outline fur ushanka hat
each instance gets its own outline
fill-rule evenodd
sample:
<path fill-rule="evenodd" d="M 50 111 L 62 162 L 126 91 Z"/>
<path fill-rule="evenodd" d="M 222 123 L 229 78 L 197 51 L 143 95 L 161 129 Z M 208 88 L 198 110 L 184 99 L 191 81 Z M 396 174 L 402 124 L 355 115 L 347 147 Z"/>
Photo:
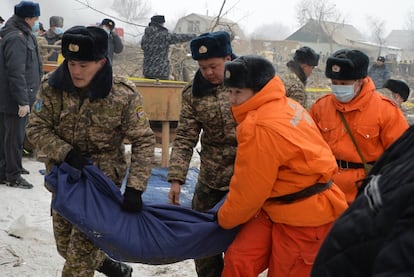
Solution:
<path fill-rule="evenodd" d="M 244 88 L 248 88 L 252 89 L 255 93 L 259 91 L 274 77 L 276 72 L 274 67 L 272 63 L 266 59 L 260 56 L 256 55 L 244 55 L 246 56 L 241 56 L 232 61 L 225 64 L 224 79 L 224 85 L 228 87 Z"/>
<path fill-rule="evenodd" d="M 312 49 L 309 47 L 305 46 L 296 50 L 293 60 L 301 64 L 306 64 L 310 66 L 317 66 L 318 64 L 319 58 L 319 54 L 318 54 Z"/>
<path fill-rule="evenodd" d="M 337 51 L 330 56 L 327 60 L 325 72 L 326 77 L 330 79 L 343 80 L 356 80 L 361 79 L 366 77 L 368 72 L 369 60 L 368 56 L 361 51 L 357 50 L 342 49 Z"/>
<path fill-rule="evenodd" d="M 108 36 L 106 32 L 102 28 L 95 26 L 91 26 L 87 27 L 83 26 L 74 26 L 66 31 L 63 35 L 62 40 L 62 54 L 66 60 L 89 61 L 96 61 L 101 59 L 107 57 L 108 47 Z"/>

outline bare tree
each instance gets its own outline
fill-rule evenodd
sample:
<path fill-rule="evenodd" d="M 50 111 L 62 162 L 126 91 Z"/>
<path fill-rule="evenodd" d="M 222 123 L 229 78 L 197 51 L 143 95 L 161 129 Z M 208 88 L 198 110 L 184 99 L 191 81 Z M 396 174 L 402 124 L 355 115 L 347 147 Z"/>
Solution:
<path fill-rule="evenodd" d="M 312 20 L 316 22 L 315 27 L 321 26 L 328 36 L 331 53 L 333 50 L 333 36 L 339 26 L 339 25 L 328 24 L 328 22 L 341 23 L 343 24 L 345 21 L 342 15 L 334 3 L 330 2 L 330 0 L 302 0 L 296 5 L 297 20 L 300 25 L 303 25 L 309 21 Z M 322 35 L 320 30 L 314 30 L 314 34 L 318 35 L 318 34 Z"/>
<path fill-rule="evenodd" d="M 414 30 L 414 9 L 412 9 L 407 12 L 407 17 L 405 25 L 406 25 L 406 29 L 410 30 Z"/>
<path fill-rule="evenodd" d="M 378 56 L 381 55 L 382 49 L 382 48 L 385 44 L 385 29 L 386 21 L 377 17 L 368 17 L 367 21 L 371 31 L 371 36 L 373 40 L 374 41 L 379 44 L 378 55 Z"/>
<path fill-rule="evenodd" d="M 114 0 L 112 7 L 119 15 L 129 21 L 140 21 L 145 17 L 147 16 L 150 11 L 150 8 L 145 0 Z"/>

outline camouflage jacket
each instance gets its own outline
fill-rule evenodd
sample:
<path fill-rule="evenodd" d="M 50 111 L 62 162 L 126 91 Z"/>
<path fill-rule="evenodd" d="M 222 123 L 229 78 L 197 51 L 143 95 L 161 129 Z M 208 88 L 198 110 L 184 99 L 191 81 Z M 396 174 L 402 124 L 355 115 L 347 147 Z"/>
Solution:
<path fill-rule="evenodd" d="M 170 68 L 168 55 L 169 51 L 169 46 L 172 44 L 182 43 L 190 40 L 196 36 L 195 34 L 181 34 L 171 33 L 164 27 L 158 24 L 150 23 L 150 25 L 144 29 L 145 31 L 141 41 L 141 47 L 144 53 L 143 74 L 145 78 L 162 79 L 169 79 L 170 72 Z"/>
<path fill-rule="evenodd" d="M 291 61 L 287 63 L 288 69 L 287 73 L 282 76 L 281 77 L 285 86 L 286 92 L 286 96 L 291 98 L 298 102 L 306 109 L 308 109 L 307 104 L 307 96 L 305 88 L 306 84 L 306 77 L 303 71 L 296 62 Z"/>
<path fill-rule="evenodd" d="M 224 191 L 228 190 L 228 186 L 232 175 L 237 145 L 235 131 L 236 124 L 233 118 L 230 108 L 228 92 L 223 86 L 215 86 L 205 87 L 197 89 L 194 85 L 197 81 L 193 81 L 193 84 L 188 86 L 183 90 L 181 111 L 179 124 L 177 128 L 169 164 L 168 180 L 169 182 L 177 180 L 184 184 L 193 151 L 201 135 L 200 169 L 199 182 L 212 188 Z"/>
<path fill-rule="evenodd" d="M 111 179 L 118 185 L 120 185 L 127 169 L 124 144 L 126 141 L 132 145 L 131 164 L 128 177 L 127 185 L 144 192 L 149 178 L 153 159 L 155 139 L 142 105 L 141 97 L 135 90 L 134 84 L 125 79 L 115 77 L 112 85 L 112 77 L 108 83 L 110 85 L 109 94 L 101 98 L 88 96 L 82 97 L 82 93 L 78 91 L 71 91 L 70 87 L 63 89 L 50 85 L 50 78 L 44 79 L 27 128 L 27 136 L 37 149 L 47 156 L 46 167 L 49 172 L 54 164 L 64 161 L 67 154 L 72 148 L 77 149 L 83 156 L 87 157 Z M 64 66 L 64 62 L 54 73 Z"/>

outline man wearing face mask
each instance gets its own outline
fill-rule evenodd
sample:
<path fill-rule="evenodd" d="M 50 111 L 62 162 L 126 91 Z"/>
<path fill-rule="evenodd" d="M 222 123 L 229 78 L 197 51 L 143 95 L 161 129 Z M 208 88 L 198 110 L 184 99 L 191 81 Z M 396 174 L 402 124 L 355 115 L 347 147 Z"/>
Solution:
<path fill-rule="evenodd" d="M 38 27 L 38 21 L 40 14 L 40 4 L 29 1 L 22 1 L 14 7 L 14 14 L 7 22 L 0 32 L 0 150 L 0 184 L 25 189 L 30 189 L 34 186 L 20 176 L 22 173 L 26 173 L 22 166 L 22 159 L 23 145 L 25 137 L 25 129 L 30 111 L 36 97 L 37 92 L 39 88 L 42 75 L 42 63 L 39 55 L 37 41 L 33 33 Z"/>
<path fill-rule="evenodd" d="M 402 112 L 394 102 L 376 91 L 374 83 L 371 78 L 367 77 L 369 61 L 368 56 L 362 52 L 357 50 L 341 49 L 327 59 L 325 73 L 326 77 L 332 80 L 332 93 L 319 98 L 311 108 L 310 113 L 328 144 L 337 160 L 338 170 L 332 179 L 345 193 L 348 203 L 353 202 L 357 192 L 358 181 L 365 178 L 368 170 L 368 165 L 372 165 L 389 146 L 404 133 L 409 126 Z M 345 124 L 345 123 L 349 126 L 349 131 Z"/>
<path fill-rule="evenodd" d="M 63 24 L 64 20 L 63 17 L 59 16 L 51 16 L 49 19 L 49 23 L 50 27 L 48 31 L 46 32 L 45 37 L 48 42 L 49 45 L 60 45 L 63 33 Z M 49 49 L 49 53 L 50 55 L 48 59 L 48 61 L 57 62 L 58 57 L 59 53 L 59 50 L 55 49 Z"/>

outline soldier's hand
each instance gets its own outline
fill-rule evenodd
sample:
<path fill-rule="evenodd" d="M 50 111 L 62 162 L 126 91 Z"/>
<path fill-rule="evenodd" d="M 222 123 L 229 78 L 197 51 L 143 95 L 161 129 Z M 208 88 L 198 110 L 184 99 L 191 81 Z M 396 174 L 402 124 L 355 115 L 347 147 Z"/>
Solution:
<path fill-rule="evenodd" d="M 168 199 L 170 204 L 179 205 L 180 205 L 179 199 L 181 186 L 179 181 L 173 181 L 172 183 L 171 181 L 170 193 L 169 191 Z"/>
<path fill-rule="evenodd" d="M 143 192 L 127 186 L 125 189 L 124 198 L 122 207 L 125 211 L 129 212 L 134 213 L 140 212 L 142 208 L 142 194 Z"/>
<path fill-rule="evenodd" d="M 30 109 L 29 105 L 22 105 L 24 106 L 19 105 L 19 108 L 18 113 L 19 117 L 23 118 L 24 117 L 28 114 L 30 113 Z"/>

